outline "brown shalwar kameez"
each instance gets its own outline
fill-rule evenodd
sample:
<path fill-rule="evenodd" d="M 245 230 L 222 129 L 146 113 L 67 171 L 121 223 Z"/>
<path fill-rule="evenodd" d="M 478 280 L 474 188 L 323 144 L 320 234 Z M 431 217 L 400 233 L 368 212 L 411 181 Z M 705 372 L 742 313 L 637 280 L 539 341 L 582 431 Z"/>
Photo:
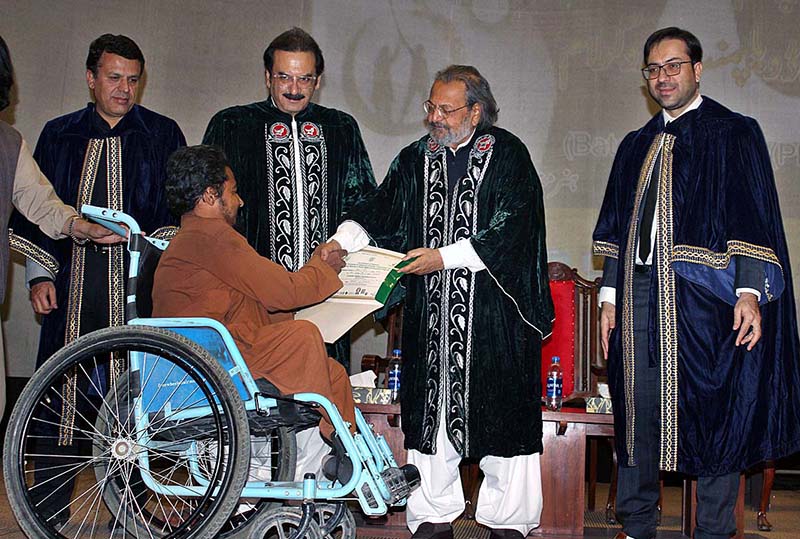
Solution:
<path fill-rule="evenodd" d="M 161 258 L 155 276 L 153 295 L 153 315 L 159 317 L 208 317 L 223 323 L 229 330 L 254 378 L 266 378 L 284 393 L 313 392 L 325 396 L 337 406 L 344 420 L 354 425 L 354 406 L 351 387 L 347 373 L 342 365 L 328 357 L 319 331 L 311 322 L 293 320 L 293 310 L 322 301 L 342 286 L 337 274 L 317 256 L 312 257 L 299 271 L 291 272 L 257 253 L 238 232 L 223 219 L 203 218 L 188 213 L 182 217 L 181 228 Z M 330 438 L 332 427 L 326 419 L 320 425 L 323 436 Z"/>

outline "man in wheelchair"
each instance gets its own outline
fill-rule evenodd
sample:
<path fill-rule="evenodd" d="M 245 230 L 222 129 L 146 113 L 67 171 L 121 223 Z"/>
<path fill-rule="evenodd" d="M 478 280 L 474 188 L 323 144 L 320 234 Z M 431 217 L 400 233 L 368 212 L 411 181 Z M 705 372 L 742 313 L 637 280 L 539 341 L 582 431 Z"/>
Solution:
<path fill-rule="evenodd" d="M 337 275 L 344 265 L 341 250 L 323 260 L 319 255 L 312 256 L 307 264 L 296 272 L 291 272 L 257 253 L 234 228 L 238 210 L 244 203 L 237 193 L 236 181 L 223 152 L 215 147 L 202 145 L 178 149 L 168 161 L 166 186 L 168 201 L 173 212 L 181 216 L 181 228 L 160 259 L 153 283 L 153 315 L 157 317 L 208 317 L 223 323 L 229 330 L 254 378 L 266 378 L 285 395 L 309 391 L 323 395 L 336 405 L 344 420 L 354 429 L 355 422 L 352 389 L 344 367 L 328 356 L 319 330 L 310 322 L 293 320 L 293 310 L 322 301 L 342 286 Z M 341 449 L 329 420 L 324 414 L 319 426 L 321 435 Z"/>

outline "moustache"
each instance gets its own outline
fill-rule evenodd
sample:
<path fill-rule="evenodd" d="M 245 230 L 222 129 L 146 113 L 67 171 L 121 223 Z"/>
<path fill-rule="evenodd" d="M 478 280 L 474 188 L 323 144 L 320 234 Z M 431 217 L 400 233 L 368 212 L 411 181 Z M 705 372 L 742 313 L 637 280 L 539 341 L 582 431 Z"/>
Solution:
<path fill-rule="evenodd" d="M 297 94 L 285 93 L 281 95 L 286 98 L 293 101 L 299 101 L 307 97 L 303 94 Z"/>
<path fill-rule="evenodd" d="M 445 129 L 446 127 L 443 123 L 437 122 L 426 122 L 426 124 L 429 129 L 434 129 L 432 128 L 439 129 Z"/>

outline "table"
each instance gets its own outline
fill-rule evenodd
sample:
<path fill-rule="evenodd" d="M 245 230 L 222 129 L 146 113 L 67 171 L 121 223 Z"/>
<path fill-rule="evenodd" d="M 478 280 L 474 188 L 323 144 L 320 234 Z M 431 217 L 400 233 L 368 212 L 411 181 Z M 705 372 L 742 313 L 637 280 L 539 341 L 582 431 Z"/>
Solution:
<path fill-rule="evenodd" d="M 603 414 L 588 414 L 581 410 L 553 412 L 543 410 L 543 441 L 545 450 L 541 458 L 542 482 L 544 504 L 540 527 L 530 533 L 535 537 L 555 533 L 569 533 L 582 534 L 585 490 L 584 469 L 587 436 L 613 436 L 613 416 Z M 403 436 L 399 426 L 400 405 L 357 404 L 366 420 L 373 425 L 376 432 L 384 435 L 400 466 L 406 463 L 406 453 L 403 447 Z M 405 514 L 403 510 L 389 514 L 381 535 L 404 538 L 411 536 L 405 525 Z M 374 526 L 367 526 L 359 531 L 375 534 Z"/>
<path fill-rule="evenodd" d="M 559 412 L 543 411 L 543 441 L 544 451 L 540 458 L 542 478 L 543 510 L 539 527 L 530 532 L 530 536 L 549 536 L 553 534 L 583 534 L 585 498 L 585 485 L 584 468 L 587 440 L 587 436 L 614 436 L 613 416 L 609 414 L 588 414 L 581 409 L 564 409 Z"/>
<path fill-rule="evenodd" d="M 583 534 L 585 491 L 584 465 L 586 456 L 587 437 L 592 436 L 614 437 L 613 416 L 609 414 L 588 414 L 581 408 L 570 409 L 566 408 L 559 412 L 543 410 L 543 452 L 540 459 L 542 480 L 543 508 L 539 527 L 531 531 L 529 536 L 540 537 L 556 534 Z M 406 464 L 406 453 L 403 442 L 403 435 L 399 425 L 400 405 L 357 404 L 368 423 L 373 424 L 375 431 L 385 437 L 399 465 Z M 365 534 L 378 535 L 405 539 L 411 536 L 405 525 L 405 511 L 401 510 L 389 514 L 378 533 L 375 526 L 368 526 L 358 529 Z M 693 528 L 696 501 L 695 482 L 686 478 L 684 485 L 682 512 L 682 532 L 689 537 Z M 744 499 L 741 487 L 736 509 L 737 525 L 737 539 L 743 537 Z"/>

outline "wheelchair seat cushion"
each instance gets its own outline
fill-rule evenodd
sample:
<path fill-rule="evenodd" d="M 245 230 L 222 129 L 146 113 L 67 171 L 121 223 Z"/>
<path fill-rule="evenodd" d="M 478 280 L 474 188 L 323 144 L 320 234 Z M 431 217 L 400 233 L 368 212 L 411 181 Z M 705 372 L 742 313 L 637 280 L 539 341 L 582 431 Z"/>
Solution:
<path fill-rule="evenodd" d="M 321 418 L 320 414 L 311 403 L 304 403 L 294 400 L 291 395 L 283 395 L 274 384 L 263 378 L 258 378 L 255 382 L 262 396 L 276 399 L 277 409 L 269 411 L 268 415 L 257 415 L 250 418 L 251 432 L 255 426 L 265 428 L 270 424 L 275 425 L 275 419 L 269 420 L 273 416 L 278 416 L 280 420 L 280 426 L 287 426 L 298 432 L 318 425 Z"/>

